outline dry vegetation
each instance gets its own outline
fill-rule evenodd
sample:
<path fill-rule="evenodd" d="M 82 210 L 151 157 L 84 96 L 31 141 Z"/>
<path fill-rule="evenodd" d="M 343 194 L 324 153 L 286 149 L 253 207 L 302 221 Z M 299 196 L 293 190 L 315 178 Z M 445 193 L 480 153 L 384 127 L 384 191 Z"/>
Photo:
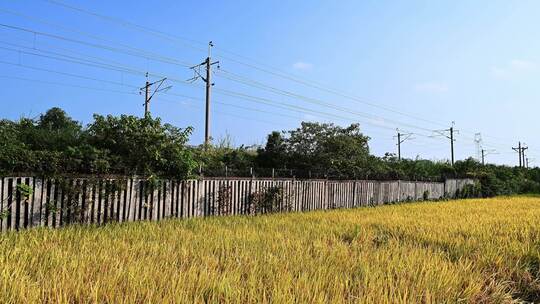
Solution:
<path fill-rule="evenodd" d="M 540 301 L 540 197 L 505 197 L 485 200 L 468 200 L 437 203 L 419 203 L 359 209 L 249 217 L 232 217 L 135 223 L 102 227 L 71 227 L 57 230 L 39 229 L 0 235 L 0 303 L 48 302 L 53 303 L 81 302 L 150 303 L 174 302 L 307 303 L 365 302 L 372 303 L 443 303 L 468 302 L 499 303 L 519 300 Z"/>

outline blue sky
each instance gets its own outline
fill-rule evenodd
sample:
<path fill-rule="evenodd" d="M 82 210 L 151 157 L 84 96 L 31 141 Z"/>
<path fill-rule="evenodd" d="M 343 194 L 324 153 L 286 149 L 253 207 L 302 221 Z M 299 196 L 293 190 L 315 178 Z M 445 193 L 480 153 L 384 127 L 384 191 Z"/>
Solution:
<path fill-rule="evenodd" d="M 152 114 L 179 127 L 194 126 L 191 144 L 201 143 L 204 135 L 204 88 L 201 80 L 192 84 L 184 83 L 194 75 L 185 65 L 201 63 L 207 55 L 205 44 L 211 39 L 214 43 L 213 58 L 220 61 L 221 70 L 214 73 L 212 134 L 216 141 L 229 134 L 236 145 L 262 144 L 269 131 L 294 129 L 302 120 L 332 122 L 341 125 L 358 122 L 365 133 L 371 137 L 370 148 L 377 155 L 395 151 L 395 128 L 417 134 L 402 146 L 403 156 L 411 158 L 444 159 L 449 158 L 449 141 L 444 138 L 430 138 L 431 130 L 448 128 L 455 120 L 457 160 L 476 155 L 474 136 L 479 131 L 482 135 L 484 149 L 497 149 L 499 154 L 487 156 L 490 162 L 515 165 L 518 157 L 510 148 L 520 140 L 529 144 L 529 158 L 540 160 L 540 141 L 536 135 L 539 106 L 540 47 L 538 14 L 540 2 L 532 1 L 174 1 L 87 1 L 65 0 L 59 2 L 112 18 L 99 17 L 47 1 L 37 0 L 4 1 L 0 1 L 0 56 L 1 76 L 4 86 L 0 100 L 3 118 L 33 117 L 53 106 L 61 106 L 77 120 L 88 123 L 94 113 L 143 115 L 143 96 L 138 95 L 136 87 L 145 84 L 144 72 L 149 71 L 151 81 L 167 75 L 171 90 L 155 95 L 151 105 Z M 172 36 L 154 34 L 141 27 L 157 29 Z M 240 75 L 242 82 L 231 80 L 231 75 Z M 120 19 L 142 27 L 122 24 Z"/>

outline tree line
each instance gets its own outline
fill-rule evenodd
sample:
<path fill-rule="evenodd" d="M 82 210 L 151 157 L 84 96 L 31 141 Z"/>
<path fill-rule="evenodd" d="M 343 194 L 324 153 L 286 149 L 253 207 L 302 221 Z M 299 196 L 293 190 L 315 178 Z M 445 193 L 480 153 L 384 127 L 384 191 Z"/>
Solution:
<path fill-rule="evenodd" d="M 14 121 L 5 119 L 0 121 L 0 171 L 2 175 L 23 174 L 36 174 L 50 176 L 72 174 L 152 176 L 183 179 L 196 177 L 201 174 L 213 176 L 232 176 L 271 175 L 305 178 L 436 180 L 447 178 L 474 178 L 480 181 L 478 192 L 484 196 L 532 192 L 540 192 L 540 172 L 538 168 L 528 169 L 497 165 L 483 165 L 471 158 L 456 162 L 453 167 L 446 161 L 433 161 L 421 159 L 399 159 L 391 153 L 379 158 L 369 153 L 369 137 L 362 133 L 358 124 L 342 127 L 332 124 L 304 122 L 295 130 L 275 131 L 267 135 L 266 145 L 234 147 L 227 139 L 208 147 L 187 145 L 192 131 L 191 127 L 179 128 L 147 115 L 143 118 L 128 115 L 114 116 L 94 115 L 92 122 L 84 126 L 70 117 L 61 108 L 52 108 L 35 119 L 24 118 Z"/>

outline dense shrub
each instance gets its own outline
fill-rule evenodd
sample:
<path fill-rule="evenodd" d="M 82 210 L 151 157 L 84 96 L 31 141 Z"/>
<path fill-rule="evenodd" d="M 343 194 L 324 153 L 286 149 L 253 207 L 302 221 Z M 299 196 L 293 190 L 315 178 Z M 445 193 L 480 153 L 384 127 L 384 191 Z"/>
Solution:
<path fill-rule="evenodd" d="M 304 122 L 297 129 L 270 133 L 264 146 L 258 147 L 234 146 L 230 137 L 210 146 L 189 147 L 187 143 L 192 130 L 190 127 L 183 129 L 162 123 L 160 119 L 149 116 L 142 118 L 127 115 L 115 116 L 94 115 L 93 121 L 84 127 L 59 108 L 53 108 L 36 119 L 23 118 L 18 121 L 0 120 L 0 173 L 5 175 L 18 173 L 54 175 L 75 174 L 112 174 L 183 178 L 199 173 L 212 176 L 274 176 L 304 178 L 356 179 L 443 180 L 447 178 L 472 178 L 480 181 L 476 187 L 464 189 L 459 195 L 465 197 L 478 195 L 486 197 L 518 193 L 540 193 L 540 168 L 528 169 L 505 166 L 483 165 L 471 158 L 456 162 L 453 167 L 446 161 L 437 162 L 419 159 L 400 159 L 391 153 L 379 158 L 370 154 L 368 142 L 370 138 L 362 133 L 358 124 L 342 127 L 331 124 Z"/>

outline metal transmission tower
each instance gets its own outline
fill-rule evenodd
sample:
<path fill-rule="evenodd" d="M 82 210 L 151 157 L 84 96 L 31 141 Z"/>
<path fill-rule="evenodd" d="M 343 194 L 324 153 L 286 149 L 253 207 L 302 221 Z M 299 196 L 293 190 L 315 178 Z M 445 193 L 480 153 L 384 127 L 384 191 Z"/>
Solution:
<path fill-rule="evenodd" d="M 398 160 L 401 160 L 401 144 L 406 141 L 408 140 L 412 140 L 413 139 L 412 137 L 413 133 L 401 133 L 399 129 L 396 129 L 397 133 L 397 135 L 393 137 L 396 138 L 397 138 L 397 144 L 396 144 L 398 148 Z"/>
<path fill-rule="evenodd" d="M 494 154 L 498 154 L 496 150 L 494 149 L 489 149 L 487 150 L 482 148 L 481 151 L 481 159 L 482 165 L 485 165 L 485 157 L 488 155 Z"/>
<path fill-rule="evenodd" d="M 456 122 L 452 121 L 452 125 L 449 129 L 439 130 L 433 130 L 434 133 L 437 133 L 431 137 L 442 136 L 447 138 L 450 140 L 451 156 L 451 164 L 453 167 L 455 159 L 454 152 L 454 144 L 455 140 L 454 136 L 455 134 L 459 134 L 459 131 L 454 129 L 455 123 Z"/>
<path fill-rule="evenodd" d="M 210 112 L 211 92 L 211 88 L 214 84 L 211 80 L 212 75 L 211 68 L 214 65 L 219 63 L 219 61 L 211 62 L 211 50 L 214 45 L 211 40 L 208 45 L 208 56 L 205 61 L 201 63 L 189 68 L 194 71 L 194 77 L 188 81 L 195 81 L 200 78 L 205 82 L 206 86 L 206 99 L 205 122 L 205 141 L 204 143 L 205 147 L 208 147 L 210 140 Z M 206 76 L 201 75 L 201 66 L 206 70 Z M 219 70 L 219 64 L 218 68 Z"/>
<path fill-rule="evenodd" d="M 482 157 L 482 137 L 481 133 L 475 133 L 474 141 L 476 146 L 476 159 L 480 161 Z"/>
<path fill-rule="evenodd" d="M 145 117 L 151 112 L 149 111 L 150 101 L 155 94 L 162 91 L 167 91 L 173 86 L 169 86 L 161 88 L 163 84 L 167 78 L 163 78 L 157 81 L 153 82 L 149 82 L 148 79 L 148 73 L 146 73 L 146 77 L 147 79 L 144 87 L 140 88 L 140 93 L 141 95 L 144 90 L 145 94 L 145 100 L 144 104 L 145 112 L 144 111 Z M 156 89 L 151 92 L 151 89 L 153 85 L 157 85 Z"/>

